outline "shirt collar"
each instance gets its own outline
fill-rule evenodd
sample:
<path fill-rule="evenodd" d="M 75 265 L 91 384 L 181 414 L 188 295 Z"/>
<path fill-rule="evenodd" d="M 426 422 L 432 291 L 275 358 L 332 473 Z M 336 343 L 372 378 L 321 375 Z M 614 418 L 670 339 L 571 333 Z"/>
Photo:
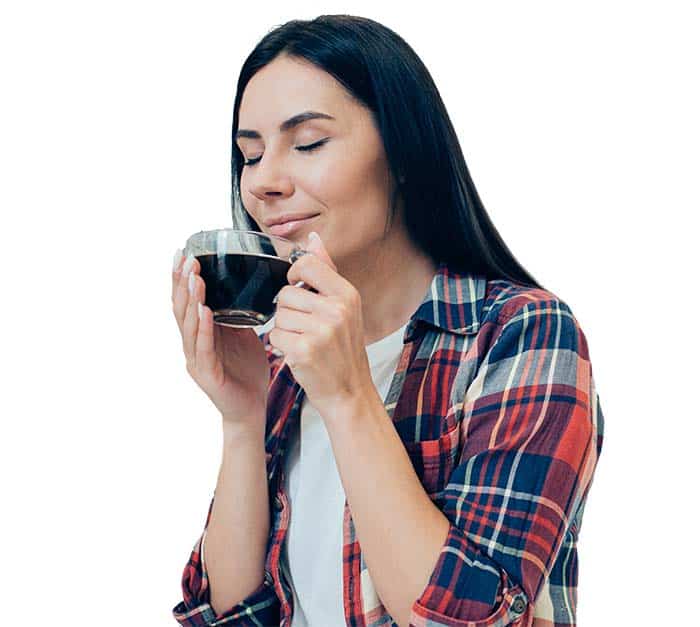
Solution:
<path fill-rule="evenodd" d="M 437 268 L 423 301 L 411 318 L 405 334 L 404 343 L 412 340 L 421 322 L 434 326 L 453 333 L 468 335 L 476 333 L 480 325 L 481 312 L 485 299 L 487 279 L 482 275 L 470 273 L 460 273 L 452 271 L 444 261 Z"/>

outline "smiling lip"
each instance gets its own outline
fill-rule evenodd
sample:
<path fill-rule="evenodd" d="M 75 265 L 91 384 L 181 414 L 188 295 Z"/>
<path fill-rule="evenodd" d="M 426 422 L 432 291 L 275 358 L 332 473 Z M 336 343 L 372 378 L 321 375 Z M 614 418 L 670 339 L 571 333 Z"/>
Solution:
<path fill-rule="evenodd" d="M 301 219 L 293 220 L 280 224 L 273 225 L 268 227 L 271 234 L 279 236 L 286 236 L 308 223 L 319 215 L 315 215 Z"/>

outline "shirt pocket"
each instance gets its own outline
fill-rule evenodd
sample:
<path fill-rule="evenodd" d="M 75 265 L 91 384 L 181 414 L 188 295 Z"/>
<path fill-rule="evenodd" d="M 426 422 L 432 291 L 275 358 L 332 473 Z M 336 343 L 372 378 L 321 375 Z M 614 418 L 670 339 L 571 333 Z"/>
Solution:
<path fill-rule="evenodd" d="M 415 442 L 404 442 L 405 448 L 417 475 L 430 498 L 434 500 L 441 498 L 458 456 L 460 444 L 460 424 L 459 422 L 438 438 L 422 440 Z"/>

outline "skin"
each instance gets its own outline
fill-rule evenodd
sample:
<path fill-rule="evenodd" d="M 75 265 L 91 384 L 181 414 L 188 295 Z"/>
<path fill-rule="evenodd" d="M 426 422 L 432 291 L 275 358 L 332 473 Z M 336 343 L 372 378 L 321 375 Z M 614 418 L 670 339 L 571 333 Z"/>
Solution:
<path fill-rule="evenodd" d="M 372 380 L 365 347 L 403 326 L 420 304 L 437 269 L 433 262 L 412 245 L 403 224 L 401 210 L 387 231 L 392 181 L 380 137 L 369 111 L 355 102 L 330 75 L 308 64 L 282 56 L 266 66 L 247 84 L 241 103 L 239 129 L 257 130 L 261 137 L 236 140 L 247 161 L 262 156 L 261 162 L 243 167 L 241 190 L 244 205 L 263 232 L 270 232 L 264 220 L 291 212 L 320 214 L 289 237 L 312 254 L 302 256 L 288 270 L 289 284 L 280 289 L 274 326 L 269 335 L 271 345 L 284 353 L 286 363 L 325 423 L 366 562 L 378 595 L 399 626 L 410 623 L 413 605 L 427 587 L 451 524 L 426 494 Z M 228 496 L 216 499 L 207 539 L 207 564 L 212 575 L 212 600 L 218 613 L 259 585 L 266 547 L 267 493 L 256 489 L 265 478 L 261 456 L 253 460 L 264 426 L 264 394 L 268 373 L 265 350 L 252 330 L 215 329 L 210 308 L 201 305 L 205 289 L 198 262 L 192 258 L 185 269 L 178 260 L 173 275 L 173 309 L 181 332 L 189 372 L 223 413 L 225 443 L 236 443 L 233 457 L 224 456 L 217 492 Z M 307 110 L 322 111 L 335 119 L 307 121 L 286 132 L 279 132 L 281 122 Z M 240 468 L 257 468 L 257 475 L 248 477 L 231 464 L 241 455 L 246 432 L 256 443 Z M 296 149 L 323 139 L 328 142 L 310 153 Z M 244 508 L 245 518 L 236 503 L 251 502 L 256 493 L 255 507 Z M 231 528 L 245 530 L 233 540 L 228 536 Z M 307 241 L 310 231 L 318 232 L 320 239 Z M 295 286 L 300 279 L 315 291 Z"/>
<path fill-rule="evenodd" d="M 238 129 L 256 130 L 260 139 L 241 137 L 235 140 L 246 161 L 263 156 L 256 164 L 244 166 L 241 178 L 241 195 L 245 208 L 264 233 L 271 233 L 264 220 L 287 213 L 321 214 L 288 237 L 304 246 L 310 230 L 318 233 L 339 274 L 352 284 L 360 295 L 365 344 L 375 342 L 401 327 L 420 305 L 437 267 L 431 259 L 413 245 L 405 229 L 400 201 L 397 217 L 384 234 L 390 215 L 390 196 L 394 182 L 389 170 L 382 141 L 370 111 L 359 103 L 329 74 L 305 61 L 287 56 L 280 56 L 256 73 L 246 86 L 240 105 Z M 332 115 L 335 120 L 309 120 L 283 133 L 278 126 L 285 120 L 308 109 Z M 329 141 L 314 150 L 305 152 L 295 149 L 325 139 Z"/>
<path fill-rule="evenodd" d="M 263 232 L 269 232 L 263 221 L 272 217 L 294 212 L 320 214 L 289 237 L 310 252 L 293 263 L 287 274 L 289 283 L 279 291 L 274 326 L 269 335 L 270 344 L 284 353 L 286 363 L 325 423 L 360 543 L 377 594 L 398 625 L 409 625 L 414 604 L 425 590 L 449 532 L 450 523 L 425 492 L 371 378 L 365 346 L 401 327 L 421 303 L 436 270 L 435 264 L 412 245 L 400 218 L 387 229 L 392 182 L 381 140 L 369 112 L 353 101 L 332 77 L 310 65 L 287 58 L 278 58 L 255 75 L 247 86 L 241 103 L 239 129 L 256 130 L 261 137 L 237 139 L 246 161 L 262 156 L 258 164 L 244 167 L 240 186 L 244 205 Z M 330 114 L 336 119 L 307 121 L 287 132 L 279 132 L 281 122 L 309 109 Z M 210 347 L 211 314 L 205 306 L 197 342 Z M 300 152 L 295 148 L 311 144 L 325 138 L 329 141 L 313 152 Z M 193 299 L 201 299 L 200 279 L 194 281 Z M 311 231 L 318 232 L 319 240 L 306 240 Z M 300 279 L 315 291 L 295 286 Z"/>

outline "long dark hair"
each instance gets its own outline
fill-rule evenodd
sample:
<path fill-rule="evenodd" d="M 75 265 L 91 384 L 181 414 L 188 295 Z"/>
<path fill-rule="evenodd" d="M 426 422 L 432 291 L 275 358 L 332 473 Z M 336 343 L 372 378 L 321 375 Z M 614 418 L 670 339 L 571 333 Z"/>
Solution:
<path fill-rule="evenodd" d="M 439 93 L 426 67 L 410 46 L 394 31 L 368 18 L 346 15 L 321 15 L 312 20 L 292 20 L 268 32 L 245 60 L 238 81 L 233 114 L 231 167 L 233 216 L 238 228 L 261 231 L 244 208 L 240 191 L 240 180 L 244 158 L 233 137 L 238 127 L 240 104 L 245 87 L 254 74 L 281 54 L 307 61 L 331 75 L 361 104 L 370 110 L 382 139 L 390 171 L 396 184 L 391 204 L 390 221 L 395 217 L 399 193 L 403 202 L 405 226 L 412 241 L 437 264 L 444 262 L 456 271 L 485 275 L 489 279 L 505 279 L 538 288 L 542 288 L 513 256 L 488 216 L 472 180 L 456 134 Z"/>

